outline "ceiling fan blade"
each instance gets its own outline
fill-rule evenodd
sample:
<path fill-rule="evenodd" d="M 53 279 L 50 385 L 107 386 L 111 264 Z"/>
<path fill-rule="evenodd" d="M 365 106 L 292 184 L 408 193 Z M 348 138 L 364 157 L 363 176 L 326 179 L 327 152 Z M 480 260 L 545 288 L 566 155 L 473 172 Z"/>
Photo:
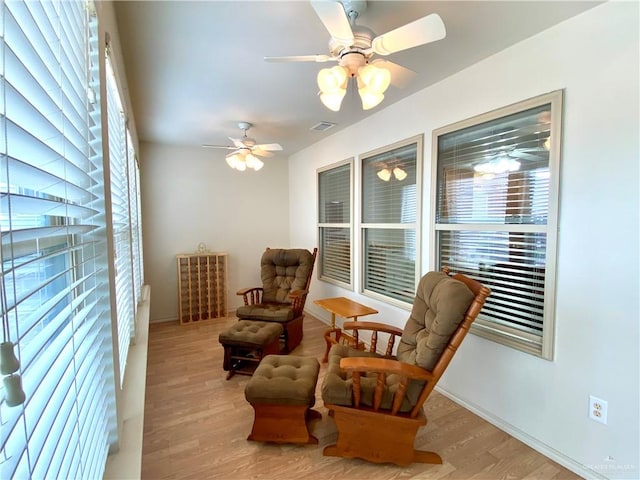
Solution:
<path fill-rule="evenodd" d="M 383 55 L 388 55 L 400 51 L 442 39 L 446 36 L 446 29 L 439 15 L 434 13 L 374 38 L 372 42 L 372 49 L 376 54 Z"/>
<path fill-rule="evenodd" d="M 244 148 L 245 146 L 242 141 L 242 139 L 232 138 L 233 137 L 228 137 L 233 143 L 235 147 L 232 148 Z"/>
<path fill-rule="evenodd" d="M 269 151 L 258 148 L 258 146 L 257 146 L 252 149 L 251 153 L 255 155 L 266 157 L 272 157 L 274 154 Z"/>
<path fill-rule="evenodd" d="M 336 61 L 340 59 L 337 57 L 333 57 L 329 55 L 321 54 L 316 55 L 296 56 L 286 56 L 264 57 L 264 60 L 268 62 L 321 62 Z"/>
<path fill-rule="evenodd" d="M 514 150 L 508 154 L 508 156 L 522 159 L 535 161 L 536 160 L 543 160 L 542 156 L 528 153 L 522 151 Z"/>
<path fill-rule="evenodd" d="M 381 59 L 376 59 L 371 63 L 377 66 L 386 68 L 390 71 L 391 77 L 391 84 L 399 88 L 403 88 L 411 82 L 417 76 L 416 72 L 395 63 Z"/>
<path fill-rule="evenodd" d="M 311 1 L 311 5 L 333 39 L 338 43 L 343 46 L 349 47 L 353 45 L 354 41 L 354 36 L 349 21 L 342 4 L 338 2 L 320 1 Z"/>
<path fill-rule="evenodd" d="M 273 144 L 264 144 L 256 145 L 255 144 L 254 149 L 259 149 L 269 151 L 279 151 L 283 150 L 282 146 L 276 143 L 271 143 Z"/>
<path fill-rule="evenodd" d="M 215 148 L 233 150 L 237 148 L 238 147 L 232 146 L 214 145 L 207 144 L 203 144 L 202 147 L 207 148 Z"/>

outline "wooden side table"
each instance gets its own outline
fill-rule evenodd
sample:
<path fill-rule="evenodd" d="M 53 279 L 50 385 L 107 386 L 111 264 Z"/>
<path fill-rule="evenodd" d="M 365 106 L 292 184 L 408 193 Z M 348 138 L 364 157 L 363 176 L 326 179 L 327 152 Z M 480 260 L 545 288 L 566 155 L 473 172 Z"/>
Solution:
<path fill-rule="evenodd" d="M 331 313 L 331 329 L 327 330 L 324 336 L 326 344 L 326 351 L 323 359 L 323 363 L 327 363 L 329 351 L 332 345 L 338 343 L 343 335 L 349 341 L 353 340 L 351 336 L 343 333 L 341 328 L 336 327 L 336 315 L 350 320 L 357 321 L 358 317 L 379 313 L 374 309 L 344 297 L 330 298 L 315 300 L 314 303 Z"/>

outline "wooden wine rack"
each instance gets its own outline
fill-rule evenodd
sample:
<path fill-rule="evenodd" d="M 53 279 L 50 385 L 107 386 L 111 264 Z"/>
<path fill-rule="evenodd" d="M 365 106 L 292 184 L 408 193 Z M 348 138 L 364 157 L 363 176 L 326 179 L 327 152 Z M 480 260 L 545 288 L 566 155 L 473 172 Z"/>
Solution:
<path fill-rule="evenodd" d="M 225 317 L 227 313 L 227 253 L 207 253 L 205 254 L 177 254 L 179 307 L 179 319 L 181 324 L 188 324 Z"/>

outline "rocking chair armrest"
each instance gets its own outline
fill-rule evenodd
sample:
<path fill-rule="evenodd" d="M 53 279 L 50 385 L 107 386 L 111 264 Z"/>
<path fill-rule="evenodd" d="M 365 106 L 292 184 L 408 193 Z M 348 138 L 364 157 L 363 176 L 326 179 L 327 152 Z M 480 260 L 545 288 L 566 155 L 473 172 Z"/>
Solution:
<path fill-rule="evenodd" d="M 387 333 L 388 334 L 399 336 L 401 337 L 403 333 L 402 329 L 389 325 L 377 322 L 357 321 L 353 321 L 349 322 L 344 322 L 343 329 L 348 330 L 370 330 Z"/>
<path fill-rule="evenodd" d="M 237 292 L 238 296 L 243 296 L 243 301 L 245 306 L 254 305 L 258 304 L 262 301 L 263 287 L 251 287 L 249 288 L 242 289 Z"/>
<path fill-rule="evenodd" d="M 250 288 L 245 288 L 237 291 L 236 294 L 236 295 L 243 296 L 247 294 L 252 291 L 260 291 L 264 289 L 261 287 L 248 287 Z"/>
<path fill-rule="evenodd" d="M 409 380 L 428 381 L 433 380 L 434 376 L 431 372 L 418 366 L 401 362 L 397 360 L 382 358 L 360 357 L 349 357 L 340 359 L 340 368 L 348 372 L 363 372 L 393 374 L 408 378 Z"/>

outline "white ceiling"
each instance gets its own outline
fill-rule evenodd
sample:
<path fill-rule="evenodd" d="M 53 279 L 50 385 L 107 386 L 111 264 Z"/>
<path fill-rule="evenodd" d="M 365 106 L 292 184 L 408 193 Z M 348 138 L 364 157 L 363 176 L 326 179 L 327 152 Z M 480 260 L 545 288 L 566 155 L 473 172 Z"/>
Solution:
<path fill-rule="evenodd" d="M 434 12 L 440 14 L 448 34 L 443 40 L 390 55 L 386 59 L 412 70 L 418 75 L 403 89 L 390 86 L 380 106 L 368 111 L 362 110 L 357 91 L 351 86 L 339 112 L 332 112 L 322 105 L 317 95 L 316 75 L 319 70 L 335 63 L 267 63 L 264 56 L 327 54 L 329 35 L 308 1 L 114 1 L 136 127 L 141 141 L 188 146 L 207 144 L 230 144 L 228 137 L 241 137 L 237 122 L 248 121 L 255 125 L 248 133 L 259 143 L 280 143 L 284 149 L 281 156 L 287 156 L 409 95 L 441 80 L 517 42 L 602 2 L 560 1 L 371 1 L 355 23 L 371 28 L 378 35 Z M 311 131 L 311 127 L 322 121 L 337 123 L 336 127 L 324 132 Z M 518 65 L 513 65 L 513 76 L 518 76 Z"/>

